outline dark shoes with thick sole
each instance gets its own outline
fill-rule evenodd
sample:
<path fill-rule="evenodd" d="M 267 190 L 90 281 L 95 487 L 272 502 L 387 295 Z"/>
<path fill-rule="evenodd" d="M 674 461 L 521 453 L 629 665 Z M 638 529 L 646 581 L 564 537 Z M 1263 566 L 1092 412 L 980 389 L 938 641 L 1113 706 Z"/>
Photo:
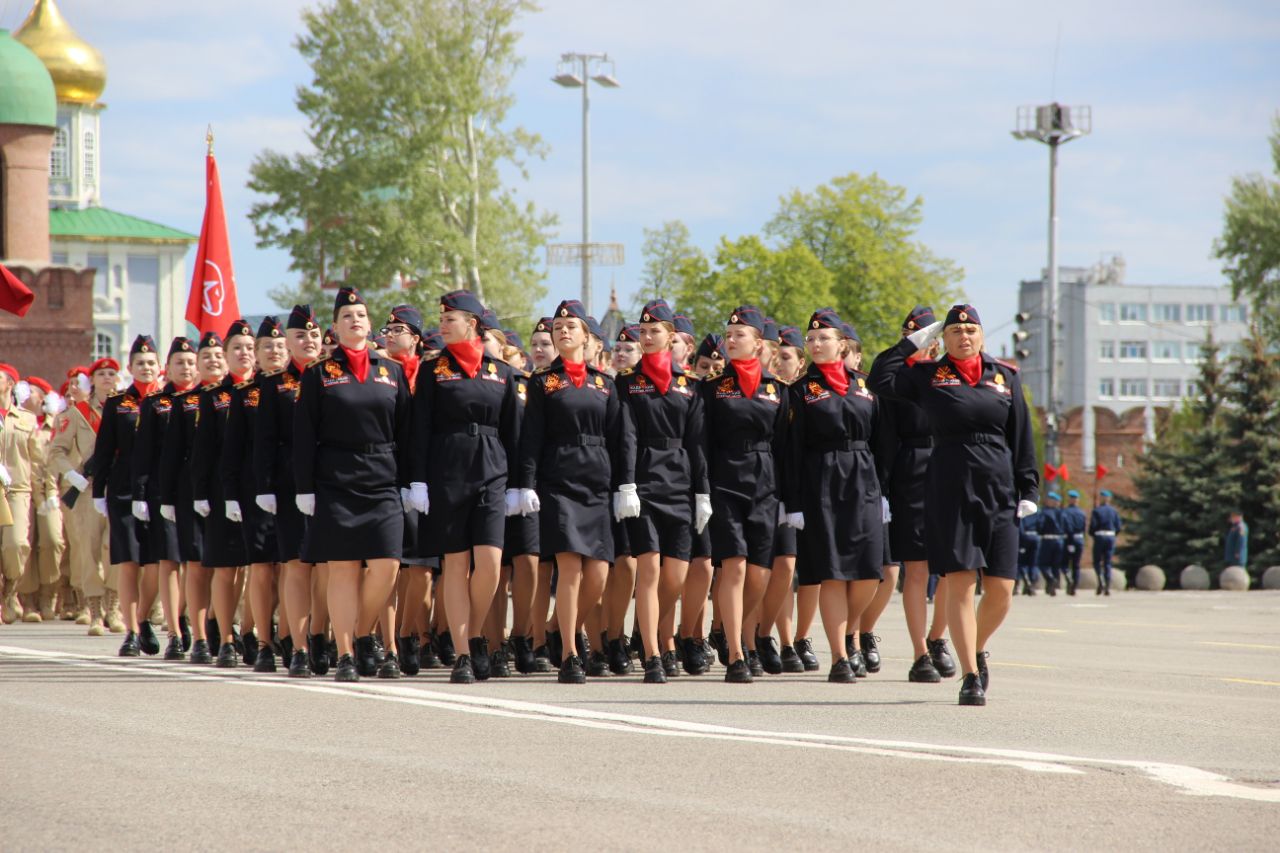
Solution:
<path fill-rule="evenodd" d="M 277 669 L 274 651 L 270 645 L 264 645 L 258 650 L 253 669 L 254 673 L 275 673 Z"/>
<path fill-rule="evenodd" d="M 586 673 L 581 660 L 577 655 L 570 655 L 564 661 L 558 675 L 558 681 L 562 684 L 585 684 L 586 680 Z"/>
<path fill-rule="evenodd" d="M 190 654 L 190 662 L 193 664 L 201 664 L 205 665 L 212 664 L 214 660 L 207 640 L 194 640 Z"/>
<path fill-rule="evenodd" d="M 782 647 L 780 657 L 782 665 L 782 671 L 785 673 L 801 673 L 805 672 L 805 666 L 794 646 L 787 645 Z"/>
<path fill-rule="evenodd" d="M 169 661 L 181 661 L 185 659 L 186 655 L 183 647 L 183 643 L 180 635 L 170 635 L 169 640 L 164 656 L 164 660 Z"/>
<path fill-rule="evenodd" d="M 926 644 L 933 666 L 943 678 L 953 677 L 957 671 L 956 664 L 948 649 L 946 638 L 927 639 Z"/>
<path fill-rule="evenodd" d="M 149 620 L 143 619 L 140 624 L 140 629 L 138 634 L 138 638 L 140 649 L 143 653 L 149 656 L 153 656 L 159 654 L 161 649 L 159 641 Z"/>
<path fill-rule="evenodd" d="M 878 647 L 879 637 L 871 633 L 862 632 L 860 636 L 860 645 L 867 671 L 872 674 L 879 672 L 881 667 L 881 658 Z"/>
<path fill-rule="evenodd" d="M 828 677 L 828 681 L 832 683 L 852 684 L 856 682 L 856 676 L 848 658 L 842 658 L 833 664 Z"/>
<path fill-rule="evenodd" d="M 726 683 L 752 683 L 754 680 L 749 667 L 745 659 L 740 658 L 732 663 L 727 667 L 724 679 Z"/>
<path fill-rule="evenodd" d="M 783 661 L 775 640 L 772 636 L 761 637 L 758 633 L 755 637 L 756 652 L 764 672 L 773 675 L 784 673 Z"/>
<path fill-rule="evenodd" d="M 940 683 L 942 678 L 928 654 L 924 654 L 917 659 L 908 673 L 909 682 L 918 683 Z"/>
<path fill-rule="evenodd" d="M 331 664 L 326 634 L 310 634 L 308 638 L 308 661 L 312 674 L 319 676 L 326 676 Z"/>
<path fill-rule="evenodd" d="M 819 668 L 819 662 L 815 652 L 813 651 L 812 640 L 807 638 L 798 638 L 795 642 L 795 649 L 803 665 L 804 671 L 817 671 Z"/>
<path fill-rule="evenodd" d="M 964 706 L 984 706 L 986 702 L 985 691 L 981 683 L 981 679 L 977 673 L 969 673 L 964 676 L 959 694 L 958 704 Z"/>
<path fill-rule="evenodd" d="M 310 678 L 312 674 L 307 652 L 300 649 L 295 649 L 292 654 L 289 665 L 287 675 L 291 678 Z"/>
<path fill-rule="evenodd" d="M 643 683 L 650 684 L 656 683 L 661 684 L 667 682 L 666 668 L 662 659 L 655 655 L 650 657 L 645 661 Z"/>
<path fill-rule="evenodd" d="M 140 644 L 138 636 L 135 632 L 129 631 L 118 651 L 118 656 L 123 657 L 139 657 L 141 653 Z"/>
<path fill-rule="evenodd" d="M 339 657 L 335 671 L 335 681 L 342 682 L 356 682 L 360 680 L 360 675 L 355 661 L 352 655 L 344 654 Z"/>
<path fill-rule="evenodd" d="M 472 667 L 470 656 L 465 654 L 456 656 L 452 671 L 450 677 L 450 683 L 459 684 L 470 684 L 476 681 L 475 673 Z"/>
<path fill-rule="evenodd" d="M 241 663 L 233 643 L 223 643 L 220 648 L 215 665 L 220 668 L 236 668 Z"/>

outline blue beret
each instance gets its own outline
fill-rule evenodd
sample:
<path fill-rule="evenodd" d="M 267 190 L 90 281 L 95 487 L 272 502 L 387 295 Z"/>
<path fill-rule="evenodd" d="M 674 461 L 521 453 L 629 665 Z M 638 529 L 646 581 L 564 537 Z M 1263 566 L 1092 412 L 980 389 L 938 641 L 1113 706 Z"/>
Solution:
<path fill-rule="evenodd" d="M 1054 500 L 1060 501 L 1062 500 L 1061 496 L 1058 492 L 1054 491 L 1047 492 L 1047 497 Z"/>
<path fill-rule="evenodd" d="M 1080 491 L 1073 489 L 1067 492 L 1067 496 L 1071 498 L 1080 498 Z"/>
<path fill-rule="evenodd" d="M 1109 498 L 1114 496 L 1111 490 L 1104 489 L 1099 492 L 1100 496 L 1105 497 Z"/>

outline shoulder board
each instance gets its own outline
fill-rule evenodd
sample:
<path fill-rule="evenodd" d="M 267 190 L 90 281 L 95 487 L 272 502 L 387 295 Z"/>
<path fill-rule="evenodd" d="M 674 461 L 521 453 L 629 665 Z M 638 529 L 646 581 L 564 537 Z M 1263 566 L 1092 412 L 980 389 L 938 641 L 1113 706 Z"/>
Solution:
<path fill-rule="evenodd" d="M 531 375 L 541 375 L 550 372 L 550 366 L 545 366 L 536 369 Z"/>
<path fill-rule="evenodd" d="M 629 367 L 619 371 L 618 376 L 627 376 L 632 375 L 635 371 L 634 367 Z"/>
<path fill-rule="evenodd" d="M 281 375 L 286 371 L 283 368 L 275 371 L 257 374 L 259 379 L 269 378 Z"/>
<path fill-rule="evenodd" d="M 517 371 L 522 378 L 529 378 L 533 375 L 532 372 L 526 370 Z"/>
<path fill-rule="evenodd" d="M 115 398 L 124 396 L 127 392 L 127 388 L 125 391 L 118 391 L 113 393 L 108 396 L 108 400 Z"/>
<path fill-rule="evenodd" d="M 252 386 L 256 381 L 256 376 L 254 379 L 250 379 L 236 384 L 234 386 L 237 390 L 244 389 Z"/>
<path fill-rule="evenodd" d="M 993 360 L 995 363 L 1008 369 L 1015 373 L 1019 373 L 1019 366 L 1016 364 L 993 356 Z"/>

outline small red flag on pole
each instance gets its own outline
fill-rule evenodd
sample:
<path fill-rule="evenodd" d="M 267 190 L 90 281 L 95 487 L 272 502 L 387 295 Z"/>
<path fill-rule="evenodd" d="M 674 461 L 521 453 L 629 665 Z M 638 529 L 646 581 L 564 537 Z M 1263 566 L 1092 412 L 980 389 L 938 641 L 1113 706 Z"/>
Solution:
<path fill-rule="evenodd" d="M 0 265 L 0 309 L 21 317 L 25 316 L 34 300 L 34 294 L 24 283 L 5 266 Z"/>
<path fill-rule="evenodd" d="M 1109 473 L 1109 469 L 1104 465 L 1099 462 L 1096 466 L 1096 479 L 1100 480 L 1104 477 Z"/>
<path fill-rule="evenodd" d="M 1065 462 L 1058 467 L 1058 476 L 1065 482 L 1070 481 L 1070 476 L 1068 467 Z"/>
<path fill-rule="evenodd" d="M 207 135 L 208 149 L 206 163 L 206 207 L 194 267 L 190 293 L 185 316 L 198 330 L 201 335 L 211 330 L 224 337 L 230 323 L 239 318 L 239 308 L 219 175 L 213 152 L 213 136 L 210 128 Z"/>
<path fill-rule="evenodd" d="M 1050 463 L 1045 463 L 1044 468 L 1044 474 L 1046 481 L 1051 482 L 1057 478 L 1057 470 L 1055 466 Z"/>

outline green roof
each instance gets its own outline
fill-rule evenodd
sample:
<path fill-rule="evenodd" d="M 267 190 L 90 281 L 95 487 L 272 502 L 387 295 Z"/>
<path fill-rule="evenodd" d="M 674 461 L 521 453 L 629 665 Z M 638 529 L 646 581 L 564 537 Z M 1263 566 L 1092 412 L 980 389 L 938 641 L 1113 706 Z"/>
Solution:
<path fill-rule="evenodd" d="M 13 39 L 8 30 L 0 29 L 0 81 L 0 125 L 30 125 L 54 128 L 56 120 L 56 97 L 51 76 L 44 65 L 30 49 Z"/>
<path fill-rule="evenodd" d="M 189 243 L 198 239 L 196 235 L 136 217 L 99 207 L 93 207 L 80 210 L 54 208 L 50 212 L 50 235 L 51 239 L 66 238 L 75 238 L 100 241 L 121 241 Z"/>

